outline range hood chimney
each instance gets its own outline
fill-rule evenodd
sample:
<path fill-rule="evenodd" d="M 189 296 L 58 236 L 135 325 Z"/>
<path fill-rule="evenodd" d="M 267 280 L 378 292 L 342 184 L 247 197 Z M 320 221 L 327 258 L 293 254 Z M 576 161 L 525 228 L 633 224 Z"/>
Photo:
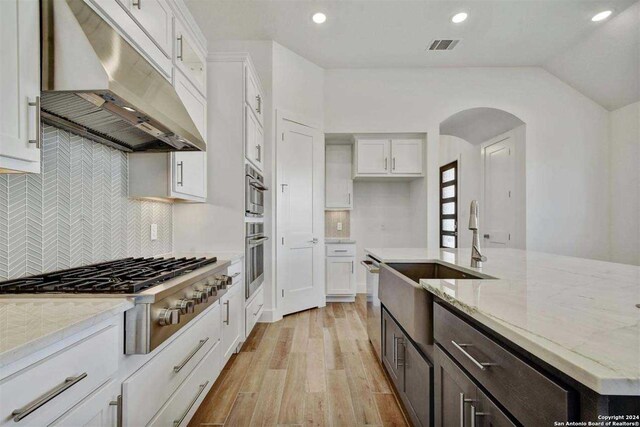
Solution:
<path fill-rule="evenodd" d="M 41 109 L 42 121 L 125 151 L 206 151 L 206 144 L 172 85 L 107 22 L 83 0 L 41 0 L 42 16 L 42 93 Z"/>

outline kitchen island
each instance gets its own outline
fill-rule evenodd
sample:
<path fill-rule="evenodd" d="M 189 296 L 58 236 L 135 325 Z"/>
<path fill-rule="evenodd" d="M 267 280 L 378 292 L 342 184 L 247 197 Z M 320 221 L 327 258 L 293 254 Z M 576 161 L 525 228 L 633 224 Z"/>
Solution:
<path fill-rule="evenodd" d="M 598 396 L 619 396 L 624 408 L 637 405 L 640 414 L 640 402 L 633 397 L 640 396 L 640 307 L 640 267 L 513 249 L 486 249 L 482 252 L 489 258 L 480 269 L 470 268 L 470 249 L 374 248 L 365 250 L 367 254 L 383 263 L 435 263 L 447 265 L 471 274 L 482 275 L 484 279 L 420 279 L 420 285 L 434 296 L 436 309 L 435 322 L 435 341 L 438 342 L 438 330 L 448 332 L 452 325 L 438 326 L 438 305 L 454 314 L 527 361 L 576 390 L 583 396 L 598 402 Z M 488 356 L 478 348 L 464 348 L 468 354 L 475 353 L 477 358 Z M 440 346 L 446 348 L 452 341 L 448 339 Z M 454 353 L 460 352 L 457 347 L 452 347 Z M 484 371 L 490 371 L 492 367 L 485 367 Z"/>

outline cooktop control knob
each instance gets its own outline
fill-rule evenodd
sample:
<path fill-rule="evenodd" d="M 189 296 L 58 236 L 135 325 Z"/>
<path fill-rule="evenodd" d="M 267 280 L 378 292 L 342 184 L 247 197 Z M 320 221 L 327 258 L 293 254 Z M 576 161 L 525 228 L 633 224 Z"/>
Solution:
<path fill-rule="evenodd" d="M 209 296 L 215 296 L 217 293 L 217 287 L 214 285 L 206 285 L 205 287 L 204 285 L 203 292 L 204 292 Z"/>
<path fill-rule="evenodd" d="M 205 303 L 209 301 L 208 300 L 209 294 L 205 291 L 195 291 L 193 294 L 193 299 L 195 302 L 195 304 Z"/>
<path fill-rule="evenodd" d="M 191 299 L 182 299 L 177 302 L 176 308 L 180 310 L 181 314 L 186 314 L 193 313 L 194 311 L 194 307 L 195 305 L 193 300 Z"/>
<path fill-rule="evenodd" d="M 175 325 L 180 322 L 180 310 L 176 309 L 163 309 L 160 313 L 159 317 L 158 322 L 161 326 Z"/>
<path fill-rule="evenodd" d="M 219 289 L 225 289 L 232 284 L 232 278 L 226 275 L 216 276 L 216 285 L 217 283 Z"/>

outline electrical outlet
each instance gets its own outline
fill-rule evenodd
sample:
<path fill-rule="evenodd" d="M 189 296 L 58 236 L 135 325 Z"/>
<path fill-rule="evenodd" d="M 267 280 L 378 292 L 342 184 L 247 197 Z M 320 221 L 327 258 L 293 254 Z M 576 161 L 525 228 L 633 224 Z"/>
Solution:
<path fill-rule="evenodd" d="M 343 230 L 343 226 L 342 222 L 337 222 L 337 231 L 341 231 Z"/>
<path fill-rule="evenodd" d="M 150 229 L 150 239 L 153 241 L 158 239 L 158 225 L 154 223 L 152 223 Z"/>

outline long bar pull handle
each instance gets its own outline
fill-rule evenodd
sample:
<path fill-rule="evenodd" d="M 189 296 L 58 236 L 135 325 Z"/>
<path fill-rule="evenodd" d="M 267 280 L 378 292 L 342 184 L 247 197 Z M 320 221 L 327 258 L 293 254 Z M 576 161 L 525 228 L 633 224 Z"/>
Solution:
<path fill-rule="evenodd" d="M 392 162 L 392 170 L 395 171 L 396 169 L 396 159 L 397 158 L 393 157 Z"/>
<path fill-rule="evenodd" d="M 388 170 L 388 158 L 385 157 L 385 168 L 384 166 L 385 171 Z"/>
<path fill-rule="evenodd" d="M 176 58 L 182 61 L 183 61 L 183 36 L 181 35 L 177 37 L 177 38 L 179 45 L 178 53 Z"/>
<path fill-rule="evenodd" d="M 183 422 L 187 415 L 195 404 L 198 399 L 208 385 L 209 381 L 205 382 L 199 386 L 199 390 L 198 392 L 192 401 L 191 401 L 186 410 L 180 418 L 176 420 L 174 420 L 173 427 L 177 427 Z"/>
<path fill-rule="evenodd" d="M 393 362 L 397 370 L 397 338 L 394 332 L 393 337 Z"/>
<path fill-rule="evenodd" d="M 183 186 L 183 172 L 184 166 L 183 161 L 179 161 L 177 164 L 177 166 L 179 169 L 179 178 L 176 185 Z"/>
<path fill-rule="evenodd" d="M 87 377 L 87 373 L 85 372 L 77 376 L 66 378 L 63 383 L 55 387 L 48 392 L 39 397 L 25 406 L 12 411 L 13 420 L 17 423 L 56 397 L 76 384 L 83 379 Z"/>
<path fill-rule="evenodd" d="M 261 112 L 261 104 L 262 100 L 261 95 L 257 95 L 256 98 L 258 104 L 256 110 L 256 111 L 259 115 Z"/>
<path fill-rule="evenodd" d="M 466 351 L 463 347 L 470 347 L 474 345 L 470 344 L 459 344 L 452 340 L 451 343 L 477 367 L 482 370 L 484 370 L 488 367 L 497 365 L 494 363 L 488 363 L 480 362 L 477 360 Z"/>
<path fill-rule="evenodd" d="M 36 148 L 39 149 L 41 148 L 42 137 L 41 120 L 41 99 L 38 95 L 33 102 L 28 102 L 28 107 L 35 107 L 35 139 L 29 139 L 28 142 L 36 145 Z"/>
<path fill-rule="evenodd" d="M 123 427 L 123 412 L 122 399 L 122 395 L 118 395 L 116 400 L 110 402 L 109 405 L 111 406 L 115 406 L 117 407 L 117 411 L 116 426 L 119 427 Z"/>
<path fill-rule="evenodd" d="M 241 272 L 237 272 L 230 277 L 234 278 L 238 276 L 242 273 Z"/>
<path fill-rule="evenodd" d="M 226 306 L 226 320 L 224 320 L 224 323 L 227 325 L 229 325 L 230 318 L 230 314 L 229 303 L 231 301 L 227 301 L 224 303 Z"/>
<path fill-rule="evenodd" d="M 141 1 L 143 0 L 133 0 L 132 5 L 133 7 L 137 7 L 138 10 L 142 9 L 141 8 Z"/>
<path fill-rule="evenodd" d="M 205 344 L 209 339 L 209 336 L 204 339 L 199 341 L 198 345 L 193 349 L 179 365 L 174 366 L 173 371 L 176 373 L 180 372 L 184 367 L 197 353 Z"/>
<path fill-rule="evenodd" d="M 460 427 L 465 427 L 464 419 L 465 417 L 465 397 L 464 393 L 460 393 L 459 398 L 459 411 Z"/>
<path fill-rule="evenodd" d="M 351 262 L 351 268 L 352 266 L 351 270 L 352 270 L 351 272 L 353 275 L 354 271 L 354 261 Z"/>
<path fill-rule="evenodd" d="M 476 417 L 486 416 L 490 416 L 491 414 L 487 412 L 476 412 L 476 409 L 474 405 L 471 405 L 471 418 L 470 427 L 475 427 L 476 425 Z"/>

